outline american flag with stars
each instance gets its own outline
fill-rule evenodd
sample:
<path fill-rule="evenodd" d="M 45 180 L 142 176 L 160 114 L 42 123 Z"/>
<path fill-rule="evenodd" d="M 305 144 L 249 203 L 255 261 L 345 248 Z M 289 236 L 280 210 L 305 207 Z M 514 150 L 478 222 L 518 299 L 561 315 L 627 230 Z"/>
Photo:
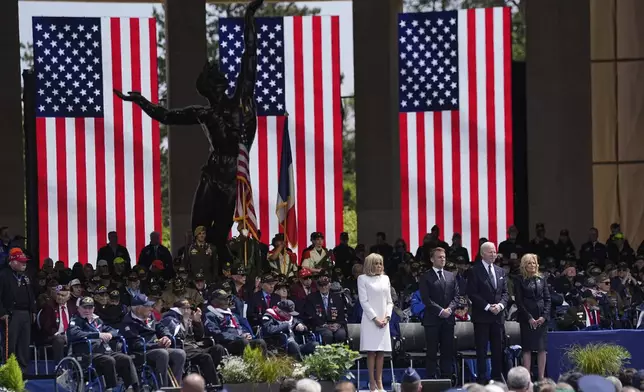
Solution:
<path fill-rule="evenodd" d="M 448 242 L 454 233 L 462 234 L 463 245 L 476 255 L 480 236 L 495 242 L 503 240 L 508 227 L 513 224 L 513 196 L 511 97 L 511 16 L 509 7 L 438 12 L 400 14 L 398 19 L 399 111 L 401 174 L 401 216 L 403 235 L 412 251 L 422 243 L 422 237 L 436 224 Z"/>
<path fill-rule="evenodd" d="M 295 199 L 299 230 L 297 243 L 305 248 L 310 233 L 316 231 L 325 233 L 328 246 L 332 246 L 343 228 L 342 141 L 340 50 L 340 35 L 339 16 L 296 17 L 257 18 L 255 22 L 258 41 L 257 55 L 258 59 L 255 92 L 258 114 L 257 136 L 250 152 L 250 173 L 255 209 L 263 239 L 267 241 L 281 229 L 275 210 L 277 204 L 281 149 L 286 120 L 294 153 Z M 233 94 L 236 79 L 240 69 L 244 47 L 244 20 L 236 18 L 224 18 L 219 20 L 220 67 L 230 82 L 229 94 Z"/>
<path fill-rule="evenodd" d="M 135 105 L 119 100 L 112 90 L 138 91 L 155 103 L 158 99 L 156 21 L 152 18 L 34 17 L 32 21 L 34 46 L 34 72 L 36 79 L 36 114 L 39 250 L 41 260 L 46 257 L 64 261 L 69 266 L 76 262 L 94 262 L 98 249 L 106 244 L 108 231 L 117 231 L 120 243 L 126 247 L 135 256 L 146 244 L 147 235 L 153 231 L 161 231 L 160 139 L 158 123 L 154 122 Z"/>

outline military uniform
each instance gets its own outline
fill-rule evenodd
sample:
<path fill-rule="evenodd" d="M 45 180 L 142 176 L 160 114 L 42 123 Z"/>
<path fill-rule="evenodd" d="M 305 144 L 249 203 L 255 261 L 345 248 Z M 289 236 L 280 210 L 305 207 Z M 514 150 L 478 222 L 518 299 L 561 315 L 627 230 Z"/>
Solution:
<path fill-rule="evenodd" d="M 275 272 L 288 278 L 296 276 L 298 268 L 296 255 L 289 249 L 286 250 L 286 252 L 282 251 L 276 254 L 276 248 L 270 250 L 268 254 L 268 258 L 269 268 L 270 272 Z M 275 257 L 275 259 L 271 258 Z"/>
<path fill-rule="evenodd" d="M 201 306 L 204 302 L 203 298 L 199 292 L 193 288 L 187 287 L 184 280 L 180 278 L 175 278 L 172 282 L 166 289 L 161 296 L 164 303 L 164 307 L 168 308 L 181 299 L 186 299 L 194 306 Z"/>
<path fill-rule="evenodd" d="M 354 248 L 348 245 L 349 238 L 348 233 L 344 232 L 340 234 L 341 243 L 332 250 L 335 257 L 335 266 L 341 268 L 344 276 L 350 276 L 354 264 L 357 260 Z"/>
<path fill-rule="evenodd" d="M 66 332 L 67 340 L 71 346 L 72 352 L 76 355 L 89 355 L 89 346 L 83 341 L 86 339 L 93 339 L 98 340 L 91 343 L 92 349 L 92 362 L 98 374 L 104 377 L 106 388 L 114 388 L 117 384 L 117 374 L 122 377 L 125 387 L 138 384 L 137 372 L 132 360 L 128 355 L 114 351 L 113 347 L 107 343 L 99 340 L 101 333 L 107 333 L 114 337 L 118 336 L 118 330 L 111 327 L 106 324 L 96 315 L 92 315 L 91 319 L 82 318 L 79 314 L 72 317 Z M 93 299 L 89 297 L 85 297 L 80 300 L 79 307 L 93 307 L 94 303 Z"/>
<path fill-rule="evenodd" d="M 323 247 L 319 249 L 308 249 L 303 252 L 302 257 L 302 262 L 301 267 L 304 269 L 327 269 L 333 264 L 330 259 L 330 255 L 327 249 Z"/>
<path fill-rule="evenodd" d="M 221 272 L 219 267 L 217 251 L 214 245 L 206 242 L 199 245 L 196 241 L 189 245 L 184 255 L 183 263 L 193 275 L 202 270 L 208 282 L 213 282 L 217 279 Z"/>

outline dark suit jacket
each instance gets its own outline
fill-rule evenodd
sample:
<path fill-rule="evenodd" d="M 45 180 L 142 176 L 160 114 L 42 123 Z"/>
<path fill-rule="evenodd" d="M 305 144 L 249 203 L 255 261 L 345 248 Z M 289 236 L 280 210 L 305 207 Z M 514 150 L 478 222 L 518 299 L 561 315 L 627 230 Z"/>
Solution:
<path fill-rule="evenodd" d="M 455 322 L 454 312 L 457 306 L 456 299 L 459 295 L 459 288 L 454 273 L 443 270 L 444 283 L 441 283 L 437 274 L 432 267 L 419 280 L 419 289 L 425 308 L 422 324 L 426 326 L 435 325 L 440 323 L 446 321 L 452 324 Z M 439 315 L 444 308 L 449 308 L 453 311 L 448 318 L 441 318 Z"/>
<path fill-rule="evenodd" d="M 541 277 L 527 278 L 519 277 L 514 284 L 514 292 L 516 297 L 516 301 L 518 309 L 518 320 L 527 324 L 530 319 L 537 319 L 543 316 L 545 320 L 549 320 L 551 309 L 551 300 L 547 282 Z"/>
<path fill-rule="evenodd" d="M 326 311 L 325 311 L 321 292 L 315 292 L 307 295 L 304 313 L 304 319 L 309 322 L 310 326 L 315 327 L 320 327 L 326 324 L 337 323 L 337 324 L 346 325 L 347 321 L 345 311 L 345 303 L 342 297 L 338 294 L 329 293 L 328 305 Z"/>
<path fill-rule="evenodd" d="M 254 326 L 261 324 L 261 319 L 263 315 L 269 307 L 268 307 L 264 298 L 263 291 L 259 291 L 254 293 L 248 301 L 247 318 L 250 324 Z M 280 300 L 279 295 L 273 293 L 271 296 L 270 307 L 275 307 Z"/>
<path fill-rule="evenodd" d="M 57 320 L 56 313 L 58 309 L 58 304 L 54 302 L 48 302 L 43 308 L 40 316 L 41 330 L 44 338 L 48 339 L 55 335 L 59 328 L 60 319 Z M 68 306 L 68 316 L 69 314 L 68 322 L 71 322 L 72 317 L 74 317 L 74 313 L 72 313 Z"/>
<path fill-rule="evenodd" d="M 467 283 L 468 290 L 467 294 L 472 303 L 471 315 L 473 322 L 486 323 L 504 323 L 504 311 L 500 312 L 496 315 L 489 311 L 484 310 L 488 305 L 501 304 L 506 310 L 509 297 L 507 287 L 507 280 L 508 278 L 503 269 L 495 265 L 493 266 L 496 278 L 496 290 L 494 287 L 486 266 L 483 261 L 478 261 L 472 267 L 469 272 Z"/>

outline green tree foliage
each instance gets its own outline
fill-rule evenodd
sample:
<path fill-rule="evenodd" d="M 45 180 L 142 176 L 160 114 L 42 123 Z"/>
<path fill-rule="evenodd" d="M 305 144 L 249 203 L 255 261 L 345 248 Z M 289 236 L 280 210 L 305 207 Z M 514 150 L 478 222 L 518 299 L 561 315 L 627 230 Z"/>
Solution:
<path fill-rule="evenodd" d="M 448 10 L 489 7 L 499 7 L 506 6 L 512 8 L 512 27 L 513 49 L 513 59 L 519 61 L 525 60 L 525 47 L 526 43 L 525 38 L 526 27 L 525 22 L 525 12 L 526 0 L 404 0 L 405 11 L 415 12 Z"/>
<path fill-rule="evenodd" d="M 218 18 L 233 17 L 243 17 L 246 4 L 212 4 L 207 6 L 206 28 L 207 32 L 207 51 L 209 60 L 218 60 L 217 50 L 218 46 Z M 169 168 L 167 139 L 168 131 L 165 126 L 161 126 L 161 174 L 163 226 L 163 236 L 165 245 L 170 247 L 169 174 Z M 155 8 L 152 15 L 157 20 L 158 34 L 158 81 L 160 88 L 160 100 L 165 102 L 166 82 L 165 38 L 165 13 Z M 257 17 L 308 15 L 319 14 L 319 8 L 299 7 L 293 2 L 288 3 L 275 3 L 265 4 L 257 13 Z"/>

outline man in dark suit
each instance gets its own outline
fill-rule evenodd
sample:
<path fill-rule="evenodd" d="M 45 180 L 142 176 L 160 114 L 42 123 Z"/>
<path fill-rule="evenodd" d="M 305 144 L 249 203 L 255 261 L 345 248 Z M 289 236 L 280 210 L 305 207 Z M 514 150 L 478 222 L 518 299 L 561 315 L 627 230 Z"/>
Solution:
<path fill-rule="evenodd" d="M 477 381 L 483 385 L 487 384 L 487 364 L 486 359 L 489 345 L 492 366 L 491 373 L 492 379 L 501 380 L 501 374 L 503 353 L 504 311 L 508 302 L 507 277 L 503 269 L 493 264 L 496 258 L 496 249 L 494 243 L 486 242 L 481 245 L 480 252 L 482 260 L 474 264 L 470 271 L 467 281 L 467 293 L 472 303 L 471 315 L 474 326 L 476 351 L 477 355 L 477 369 L 478 377 Z"/>
<path fill-rule="evenodd" d="M 460 295 L 454 274 L 443 269 L 446 262 L 446 250 L 440 247 L 431 250 L 430 255 L 432 267 L 419 281 L 419 288 L 422 300 L 425 306 L 425 310 L 422 323 L 425 328 L 427 346 L 426 355 L 427 377 L 432 378 L 436 377 L 437 363 L 437 356 L 440 341 L 440 378 L 452 378 L 452 367 L 454 356 L 453 340 L 455 319 L 454 314 L 457 305 L 456 298 Z"/>
<path fill-rule="evenodd" d="M 280 299 L 278 295 L 274 293 L 274 288 L 277 281 L 275 277 L 271 274 L 265 274 L 261 280 L 261 289 L 253 294 L 248 301 L 247 318 L 251 326 L 257 326 L 261 324 L 262 317 L 266 310 L 276 306 Z"/>
<path fill-rule="evenodd" d="M 321 336 L 322 340 L 322 344 L 343 343 L 347 340 L 345 305 L 344 301 L 340 294 L 334 294 L 330 293 L 330 280 L 328 276 L 324 275 L 317 280 L 318 291 L 308 295 L 305 304 L 304 317 L 313 331 Z"/>

